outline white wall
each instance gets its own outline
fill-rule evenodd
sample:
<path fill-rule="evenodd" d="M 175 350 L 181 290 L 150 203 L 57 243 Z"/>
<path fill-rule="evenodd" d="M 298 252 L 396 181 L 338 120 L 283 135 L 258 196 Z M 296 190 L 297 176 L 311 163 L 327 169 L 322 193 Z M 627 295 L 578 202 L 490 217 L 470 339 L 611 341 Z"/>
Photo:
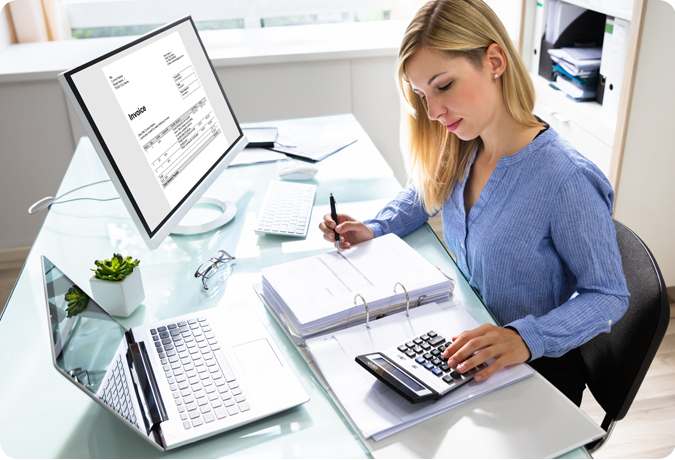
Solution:
<path fill-rule="evenodd" d="M 399 103 L 393 75 L 397 58 L 391 56 L 235 66 L 220 65 L 216 70 L 239 121 L 247 122 L 353 113 L 385 157 L 401 182 L 406 179 L 398 143 L 399 121 Z M 42 197 L 55 194 L 67 167 L 77 141 L 84 131 L 79 121 L 70 109 L 56 78 L 29 82 L 0 83 L 0 162 L 0 249 L 31 245 L 41 226 L 46 212 L 30 216 L 26 212 L 29 206 Z"/>
<path fill-rule="evenodd" d="M 618 190 L 615 217 L 630 228 L 643 239 L 654 255 L 660 267 L 667 286 L 675 286 L 675 137 L 673 128 L 675 124 L 675 89 L 673 85 L 675 70 L 675 61 L 664 54 L 664 46 L 672 41 L 673 27 L 675 23 L 675 8 L 662 0 L 648 0 L 638 61 L 630 116 Z"/>

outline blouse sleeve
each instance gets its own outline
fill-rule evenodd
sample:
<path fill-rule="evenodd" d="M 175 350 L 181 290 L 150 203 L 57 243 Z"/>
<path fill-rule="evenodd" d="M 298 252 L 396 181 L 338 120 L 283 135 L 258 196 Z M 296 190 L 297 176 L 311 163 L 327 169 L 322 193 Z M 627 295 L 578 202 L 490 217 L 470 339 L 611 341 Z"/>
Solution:
<path fill-rule="evenodd" d="M 393 233 L 401 237 L 415 230 L 424 224 L 433 215 L 429 215 L 425 210 L 422 204 L 416 197 L 416 189 L 412 184 L 404 189 L 390 202 L 372 219 L 363 222 L 373 231 L 376 238 L 389 233 Z"/>
<path fill-rule="evenodd" d="M 559 256 L 576 280 L 576 295 L 544 316 L 538 317 L 531 315 L 508 324 L 518 331 L 530 349 L 533 360 L 542 356 L 558 357 L 588 341 L 599 334 L 609 332 L 612 325 L 626 312 L 629 296 L 616 239 L 615 228 L 611 217 L 614 197 L 614 193 L 607 179 L 592 170 L 580 169 L 573 174 L 562 186 L 552 206 L 551 237 Z"/>

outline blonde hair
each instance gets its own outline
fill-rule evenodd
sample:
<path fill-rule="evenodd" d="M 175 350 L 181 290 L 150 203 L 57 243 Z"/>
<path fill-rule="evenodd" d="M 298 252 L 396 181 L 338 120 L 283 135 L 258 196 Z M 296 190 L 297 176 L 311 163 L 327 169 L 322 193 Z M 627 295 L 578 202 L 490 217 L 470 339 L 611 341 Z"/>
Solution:
<path fill-rule="evenodd" d="M 495 42 L 501 46 L 506 56 L 507 66 L 501 77 L 504 103 L 509 114 L 526 127 L 541 126 L 532 113 L 535 100 L 534 88 L 530 77 L 503 25 L 492 9 L 481 0 L 430 0 L 416 14 L 406 31 L 400 47 L 397 79 L 407 110 L 404 121 L 408 132 L 408 175 L 416 182 L 418 197 L 428 212 L 438 211 L 450 195 L 455 185 L 462 180 L 470 164 L 473 152 L 482 144 L 480 138 L 464 141 L 446 130 L 442 123 L 428 119 L 426 101 L 414 92 L 405 70 L 406 60 L 421 48 L 438 51 L 449 57 L 464 57 L 477 68 L 481 68 L 488 47 Z"/>

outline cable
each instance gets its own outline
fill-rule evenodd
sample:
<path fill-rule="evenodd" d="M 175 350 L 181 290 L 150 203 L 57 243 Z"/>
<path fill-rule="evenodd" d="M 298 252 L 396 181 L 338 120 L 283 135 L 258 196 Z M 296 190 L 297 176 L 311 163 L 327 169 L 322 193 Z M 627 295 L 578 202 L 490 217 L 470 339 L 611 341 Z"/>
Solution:
<path fill-rule="evenodd" d="M 87 198 L 79 198 L 57 202 L 56 200 L 63 198 L 63 197 L 81 189 L 106 182 L 110 182 L 110 179 L 84 185 L 69 191 L 57 197 L 45 197 L 39 200 L 28 209 L 28 214 L 34 214 L 46 208 L 48 208 L 55 204 L 61 204 L 70 202 L 83 200 L 102 201 L 110 201 L 120 199 L 119 197 L 105 199 Z"/>

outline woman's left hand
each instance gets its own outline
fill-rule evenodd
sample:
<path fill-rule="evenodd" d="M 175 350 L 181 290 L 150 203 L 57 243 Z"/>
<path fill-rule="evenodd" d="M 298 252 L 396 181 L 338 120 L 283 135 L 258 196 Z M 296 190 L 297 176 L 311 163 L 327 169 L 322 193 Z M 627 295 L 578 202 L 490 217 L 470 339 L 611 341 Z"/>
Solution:
<path fill-rule="evenodd" d="M 496 326 L 489 324 L 485 324 L 475 329 L 463 332 L 458 336 L 452 338 L 452 345 L 443 352 L 443 358 L 448 360 L 448 365 L 463 373 L 492 358 L 496 359 L 490 365 L 475 376 L 475 380 L 479 381 L 486 379 L 504 367 L 510 365 L 527 361 L 531 355 L 529 349 L 519 334 L 515 330 Z"/>

